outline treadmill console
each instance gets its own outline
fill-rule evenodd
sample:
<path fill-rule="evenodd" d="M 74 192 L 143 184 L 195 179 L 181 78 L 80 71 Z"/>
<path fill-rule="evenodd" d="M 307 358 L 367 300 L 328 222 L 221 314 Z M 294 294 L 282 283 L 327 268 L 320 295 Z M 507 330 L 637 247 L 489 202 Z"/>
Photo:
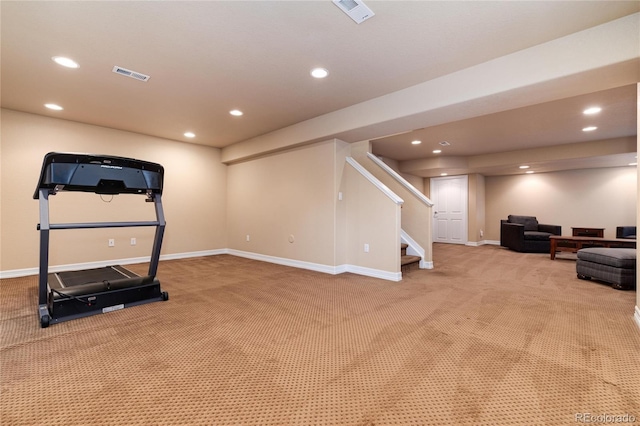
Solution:
<path fill-rule="evenodd" d="M 66 153 L 53 153 L 47 153 L 44 159 L 38 186 L 34 195 L 34 199 L 38 199 L 40 189 L 48 189 L 51 195 L 60 190 L 90 192 L 101 194 L 118 194 L 122 193 L 137 194 L 162 194 L 164 169 L 160 164 L 128 158 L 101 155 Z"/>

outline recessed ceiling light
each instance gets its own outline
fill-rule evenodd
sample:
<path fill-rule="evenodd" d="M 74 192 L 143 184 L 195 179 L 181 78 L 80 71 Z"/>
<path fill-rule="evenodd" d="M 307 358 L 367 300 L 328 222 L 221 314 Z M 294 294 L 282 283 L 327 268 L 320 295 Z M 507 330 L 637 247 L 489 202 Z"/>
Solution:
<path fill-rule="evenodd" d="M 243 114 L 243 112 L 239 110 L 235 109 L 233 111 L 232 109 L 229 113 L 234 116 L 242 116 Z"/>
<path fill-rule="evenodd" d="M 64 108 L 56 104 L 48 103 L 44 105 L 44 106 L 49 109 L 59 111 L 63 110 Z"/>
<path fill-rule="evenodd" d="M 431 151 L 435 154 L 438 154 L 442 152 L 440 149 L 438 149 Z"/>
<path fill-rule="evenodd" d="M 78 68 L 79 64 L 73 60 L 69 58 L 59 56 L 56 56 L 52 57 L 53 62 L 54 61 L 58 64 L 65 67 L 72 68 Z"/>
<path fill-rule="evenodd" d="M 527 174 L 532 174 L 536 172 L 530 170 L 525 172 Z"/>
<path fill-rule="evenodd" d="M 590 127 L 586 127 L 582 129 L 582 131 L 587 132 L 596 130 L 598 128 L 595 126 L 588 126 Z"/>
<path fill-rule="evenodd" d="M 441 173 L 440 176 L 446 176 L 449 174 L 445 173 Z"/>
<path fill-rule="evenodd" d="M 195 136 L 196 135 L 192 132 L 186 132 L 185 131 L 184 136 L 190 138 L 194 138 Z"/>
<path fill-rule="evenodd" d="M 629 166 L 637 166 L 637 162 L 632 162 L 634 163 L 629 163 Z"/>
<path fill-rule="evenodd" d="M 421 141 L 419 140 L 415 140 L 411 142 L 411 144 L 416 145 L 422 144 L 421 143 Z"/>
<path fill-rule="evenodd" d="M 583 112 L 583 114 L 588 115 L 596 114 L 600 112 L 603 109 L 601 108 L 596 106 L 585 109 Z"/>
<path fill-rule="evenodd" d="M 518 167 L 521 169 L 527 169 L 531 167 L 527 165 L 526 165 L 522 165 Z"/>
<path fill-rule="evenodd" d="M 312 69 L 310 74 L 315 78 L 319 79 L 324 78 L 328 76 L 328 70 L 327 70 L 323 68 L 316 68 Z"/>

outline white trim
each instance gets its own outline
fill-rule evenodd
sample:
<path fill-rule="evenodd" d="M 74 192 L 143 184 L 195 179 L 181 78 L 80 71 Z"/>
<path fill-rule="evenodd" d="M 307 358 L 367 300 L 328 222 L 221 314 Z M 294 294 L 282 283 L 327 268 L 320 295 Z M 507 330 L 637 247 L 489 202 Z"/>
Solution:
<path fill-rule="evenodd" d="M 427 261 L 424 260 L 425 256 L 425 251 L 423 247 L 418 244 L 415 240 L 413 240 L 407 232 L 401 229 L 401 242 L 408 244 L 407 253 L 421 257 L 419 265 L 419 269 L 433 269 L 433 262 Z"/>
<path fill-rule="evenodd" d="M 368 159 L 370 159 L 380 167 L 408 190 L 421 201 L 421 202 L 430 207 L 433 207 L 434 203 L 428 198 L 420 192 L 410 183 L 389 166 L 372 153 L 367 152 Z"/>
<path fill-rule="evenodd" d="M 411 237 L 407 232 L 401 229 L 401 241 L 409 245 L 408 252 L 412 252 L 410 254 L 419 256 L 424 258 L 425 254 L 425 250 L 414 240 Z"/>
<path fill-rule="evenodd" d="M 636 323 L 636 324 L 640 330 L 640 307 L 636 306 L 635 307 L 634 319 Z"/>
<path fill-rule="evenodd" d="M 352 265 L 344 265 L 332 266 L 278 257 L 232 249 L 218 249 L 212 250 L 161 255 L 160 261 L 200 257 L 227 254 L 250 259 L 320 272 L 335 275 L 347 272 L 393 281 L 400 281 L 402 277 L 401 272 L 397 273 L 369 268 Z M 48 272 L 56 272 L 91 269 L 109 266 L 116 264 L 121 265 L 150 262 L 150 256 L 142 257 L 83 263 L 51 266 Z M 0 271 L 0 279 L 14 278 L 39 274 L 39 268 L 29 268 L 4 271 Z"/>
<path fill-rule="evenodd" d="M 434 265 L 432 261 L 428 261 L 422 260 L 420 262 L 420 269 L 434 269 Z"/>
<path fill-rule="evenodd" d="M 57 265 L 49 266 L 48 272 L 58 272 L 82 270 L 98 268 L 114 265 L 125 265 L 130 264 L 145 263 L 150 261 L 150 256 L 143 256 L 143 257 L 119 259 L 91 262 L 71 264 Z M 212 250 L 161 255 L 159 260 L 169 260 L 199 257 L 229 253 L 227 249 L 218 249 Z M 14 278 L 39 274 L 39 267 L 2 271 L 0 271 L 0 279 Z"/>
<path fill-rule="evenodd" d="M 395 204 L 400 205 L 405 201 L 396 194 L 374 176 L 355 160 L 351 157 L 346 157 L 347 164 L 349 164 L 364 177 L 377 188 L 390 198 Z"/>
<path fill-rule="evenodd" d="M 37 275 L 40 269 L 36 268 L 26 268 L 24 269 L 17 269 L 4 271 L 0 271 L 0 279 L 4 279 L 21 277 L 33 275 Z"/>
<path fill-rule="evenodd" d="M 251 252 L 241 251 L 242 250 L 229 249 L 228 254 L 240 257 L 302 269 L 313 270 L 313 271 L 335 275 L 347 272 L 394 281 L 401 281 L 401 272 L 396 273 L 369 268 L 346 264 L 335 266 L 314 263 L 285 258 L 278 257 Z"/>
<path fill-rule="evenodd" d="M 200 251 L 179 253 L 162 255 L 160 256 L 160 260 L 172 260 L 190 258 L 210 256 L 217 255 L 225 254 L 229 254 L 229 249 L 220 249 Z"/>
<path fill-rule="evenodd" d="M 392 272 L 380 270 L 364 267 L 353 265 L 341 265 L 341 267 L 345 267 L 345 272 L 348 272 L 360 275 L 372 277 L 391 281 L 398 282 L 402 280 L 402 272 Z"/>
<path fill-rule="evenodd" d="M 336 268 L 332 266 L 285 258 L 238 250 L 232 249 L 228 249 L 228 254 L 240 257 L 287 266 L 331 274 L 336 274 Z"/>
<path fill-rule="evenodd" d="M 484 245 L 500 245 L 500 242 L 495 240 L 480 240 L 482 241 L 474 242 L 468 242 L 464 245 L 476 247 Z"/>

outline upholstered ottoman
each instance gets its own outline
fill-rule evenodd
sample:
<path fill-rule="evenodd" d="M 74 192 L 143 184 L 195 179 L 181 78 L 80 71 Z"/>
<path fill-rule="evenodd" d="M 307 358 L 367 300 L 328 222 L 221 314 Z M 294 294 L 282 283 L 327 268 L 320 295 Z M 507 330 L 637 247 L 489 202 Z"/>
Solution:
<path fill-rule="evenodd" d="M 587 280 L 592 278 L 612 284 L 612 287 L 618 289 L 631 289 L 635 287 L 636 283 L 636 249 L 624 248 L 586 248 L 578 250 L 577 255 L 578 258 L 576 268 L 578 278 Z"/>

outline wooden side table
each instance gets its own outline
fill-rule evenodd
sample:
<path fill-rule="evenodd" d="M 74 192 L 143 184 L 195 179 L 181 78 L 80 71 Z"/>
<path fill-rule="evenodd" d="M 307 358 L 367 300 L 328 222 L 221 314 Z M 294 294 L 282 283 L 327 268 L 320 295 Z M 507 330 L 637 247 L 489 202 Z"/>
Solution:
<path fill-rule="evenodd" d="M 551 235 L 549 238 L 550 240 L 550 259 L 554 260 L 557 252 L 570 252 L 575 253 L 582 248 L 593 247 L 622 248 L 636 248 L 636 239 L 606 239 L 598 237 L 566 236 Z"/>
<path fill-rule="evenodd" d="M 578 227 L 572 227 L 572 236 L 587 237 L 591 237 L 604 238 L 604 228 L 598 228 Z"/>

